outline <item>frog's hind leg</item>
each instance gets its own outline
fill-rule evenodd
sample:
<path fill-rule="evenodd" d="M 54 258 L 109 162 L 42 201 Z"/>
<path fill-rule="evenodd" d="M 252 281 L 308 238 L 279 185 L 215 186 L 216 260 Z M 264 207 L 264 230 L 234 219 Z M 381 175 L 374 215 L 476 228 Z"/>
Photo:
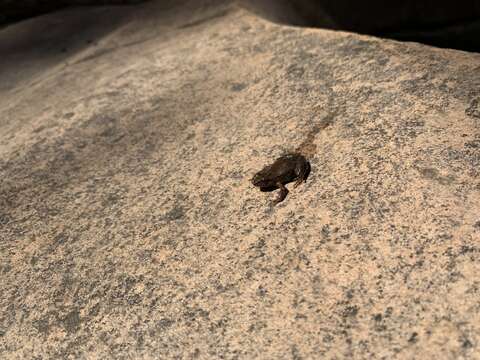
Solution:
<path fill-rule="evenodd" d="M 277 185 L 279 187 L 280 191 L 278 196 L 274 201 L 274 205 L 279 203 L 283 201 L 286 197 L 289 191 L 288 190 L 281 182 L 278 182 Z"/>
<path fill-rule="evenodd" d="M 310 172 L 310 164 L 307 160 L 307 162 L 298 164 L 295 169 L 295 173 L 297 177 L 297 179 L 294 185 L 294 189 L 295 188 L 303 182 L 307 182 L 306 181 Z"/>

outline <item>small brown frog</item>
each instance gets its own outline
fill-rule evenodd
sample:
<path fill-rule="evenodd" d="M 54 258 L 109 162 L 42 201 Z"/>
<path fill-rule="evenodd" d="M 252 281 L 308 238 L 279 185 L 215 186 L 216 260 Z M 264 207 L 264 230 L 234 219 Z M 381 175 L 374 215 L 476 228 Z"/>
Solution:
<path fill-rule="evenodd" d="M 287 188 L 283 185 L 296 180 L 294 187 L 297 187 L 300 183 L 305 182 L 310 172 L 310 164 L 302 154 L 292 153 L 280 157 L 271 165 L 265 167 L 260 171 L 254 175 L 251 181 L 253 185 L 259 187 L 261 191 L 272 191 L 276 189 L 280 189 L 279 196 L 274 201 L 274 205 L 279 203 L 285 199 L 288 193 Z"/>

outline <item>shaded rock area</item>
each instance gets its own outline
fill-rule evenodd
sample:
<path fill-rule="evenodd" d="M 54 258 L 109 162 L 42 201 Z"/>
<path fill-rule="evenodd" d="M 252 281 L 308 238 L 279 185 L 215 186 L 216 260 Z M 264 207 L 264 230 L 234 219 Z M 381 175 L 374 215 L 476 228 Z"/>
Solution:
<path fill-rule="evenodd" d="M 346 0 L 236 0 L 235 2 L 264 17 L 273 21 L 285 24 L 308 27 L 324 28 L 349 31 L 407 41 L 415 41 L 441 47 L 480 52 L 480 2 L 476 0 L 445 1 L 441 0 L 407 0 L 397 1 L 371 0 L 358 1 Z M 0 26 L 4 26 L 26 18 L 68 7 L 79 6 L 130 5 L 145 2 L 149 0 L 4 0 L 0 0 Z M 187 0 L 161 0 L 163 6 L 181 6 Z"/>
<path fill-rule="evenodd" d="M 480 55 L 339 32 L 298 28 L 271 23 L 247 11 L 218 1 L 144 4 L 134 9 L 110 8 L 72 9 L 29 20 L 0 30 L 0 334 L 0 359 L 76 358 L 221 358 L 234 359 L 269 358 L 440 359 L 478 358 L 480 350 L 480 177 Z M 248 181 L 256 171 L 290 149 L 299 149 L 308 157 L 312 168 L 308 181 L 297 188 L 278 206 L 270 206 L 275 194 L 258 192 Z M 58 32 L 42 32 L 54 23 Z"/>
<path fill-rule="evenodd" d="M 93 5 L 97 6 L 106 5 L 130 5 L 139 3 L 146 0 L 0 0 L 0 25 L 10 24 L 27 18 L 58 10 L 70 6 L 82 6 Z"/>

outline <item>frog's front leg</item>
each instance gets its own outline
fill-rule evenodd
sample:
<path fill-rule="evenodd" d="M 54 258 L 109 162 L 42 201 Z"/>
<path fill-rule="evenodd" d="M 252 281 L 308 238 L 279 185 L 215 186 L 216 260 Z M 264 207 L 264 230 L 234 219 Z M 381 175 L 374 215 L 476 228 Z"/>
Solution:
<path fill-rule="evenodd" d="M 294 189 L 295 188 L 303 182 L 306 182 L 310 169 L 310 166 L 308 162 L 303 162 L 296 165 L 295 172 L 297 179 L 294 185 Z"/>
<path fill-rule="evenodd" d="M 275 205 L 283 201 L 286 197 L 289 191 L 288 190 L 281 182 L 278 182 L 276 185 L 279 187 L 280 191 L 278 196 L 274 201 L 274 205 Z"/>

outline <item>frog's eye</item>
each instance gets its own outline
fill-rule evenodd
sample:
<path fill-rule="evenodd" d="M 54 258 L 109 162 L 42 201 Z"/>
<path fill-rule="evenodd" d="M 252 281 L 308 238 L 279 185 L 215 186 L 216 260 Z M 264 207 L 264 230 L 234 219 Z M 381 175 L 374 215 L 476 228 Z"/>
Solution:
<path fill-rule="evenodd" d="M 261 174 L 256 174 L 256 176 L 255 174 L 251 180 L 251 182 L 255 185 L 259 184 L 262 180 L 262 176 L 259 175 Z"/>

